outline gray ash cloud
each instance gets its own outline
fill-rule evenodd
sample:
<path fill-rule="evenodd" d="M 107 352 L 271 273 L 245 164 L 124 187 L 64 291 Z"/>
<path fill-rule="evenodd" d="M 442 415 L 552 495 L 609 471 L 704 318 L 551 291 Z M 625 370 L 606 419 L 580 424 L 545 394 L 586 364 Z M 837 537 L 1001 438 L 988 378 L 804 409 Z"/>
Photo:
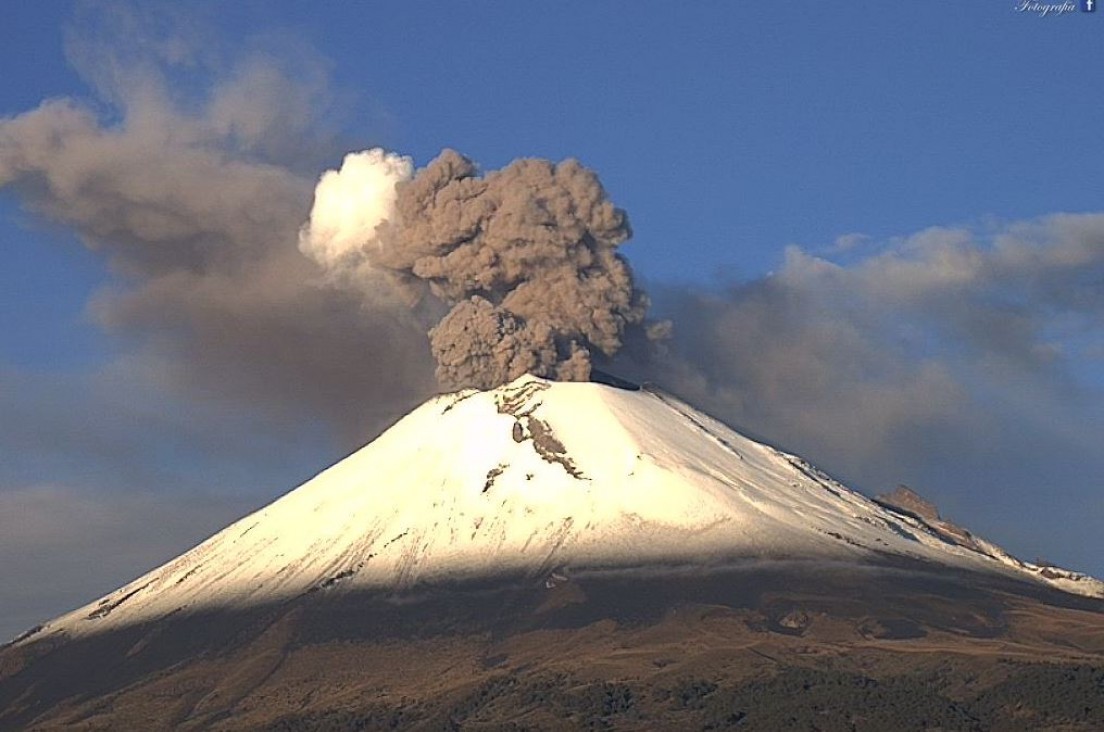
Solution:
<path fill-rule="evenodd" d="M 626 213 L 613 205 L 595 174 L 577 161 L 517 160 L 501 170 L 481 175 L 474 162 L 450 149 L 413 175 L 408 160 L 376 150 L 351 155 L 341 169 L 320 182 L 312 218 L 301 239 L 301 249 L 325 264 L 333 277 L 370 292 L 381 270 L 386 272 L 416 301 L 427 291 L 448 310 L 428 331 L 439 384 L 445 389 L 492 388 L 526 373 L 561 380 L 587 380 L 596 357 L 611 357 L 622 347 L 627 330 L 643 327 L 648 298 L 635 286 L 629 265 L 616 249 L 632 236 Z M 349 213 L 359 196 L 367 214 Z"/>

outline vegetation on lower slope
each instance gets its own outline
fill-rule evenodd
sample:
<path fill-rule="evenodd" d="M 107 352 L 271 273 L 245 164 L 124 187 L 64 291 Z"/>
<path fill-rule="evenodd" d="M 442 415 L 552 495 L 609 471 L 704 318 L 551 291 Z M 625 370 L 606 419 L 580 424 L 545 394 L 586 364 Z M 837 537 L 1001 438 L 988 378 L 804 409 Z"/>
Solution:
<path fill-rule="evenodd" d="M 392 707 L 376 704 L 359 709 L 284 716 L 269 728 L 281 732 L 406 729 L 443 730 L 620 730 L 643 729 L 698 730 L 814 730 L 819 732 L 948 731 L 1104 730 L 1104 666 L 1023 664 L 1011 669 L 1007 679 L 966 699 L 955 699 L 933 688 L 928 677 L 916 674 L 880 680 L 849 672 L 804 668 L 786 668 L 771 676 L 738 683 L 705 679 L 684 679 L 672 685 L 622 682 L 588 683 L 564 674 L 525 676 L 503 674 L 480 683 L 460 698 L 416 702 L 410 699 Z"/>

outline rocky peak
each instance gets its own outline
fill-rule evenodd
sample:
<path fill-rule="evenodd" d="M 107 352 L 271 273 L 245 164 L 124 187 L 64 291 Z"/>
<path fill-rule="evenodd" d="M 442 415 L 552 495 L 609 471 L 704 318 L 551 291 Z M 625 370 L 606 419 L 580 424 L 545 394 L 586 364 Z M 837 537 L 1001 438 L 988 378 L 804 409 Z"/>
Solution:
<path fill-rule="evenodd" d="M 900 484 L 894 491 L 877 496 L 876 500 L 884 505 L 903 510 L 929 522 L 941 521 L 941 517 L 936 505 L 924 498 L 904 484 Z"/>

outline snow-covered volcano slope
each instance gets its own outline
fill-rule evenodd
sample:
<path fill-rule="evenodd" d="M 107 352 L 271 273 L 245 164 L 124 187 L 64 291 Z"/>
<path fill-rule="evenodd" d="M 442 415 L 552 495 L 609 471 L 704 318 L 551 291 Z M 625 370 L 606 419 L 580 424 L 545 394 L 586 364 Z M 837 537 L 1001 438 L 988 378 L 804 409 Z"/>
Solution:
<path fill-rule="evenodd" d="M 750 558 L 873 561 L 895 556 L 1017 576 L 1084 595 L 1104 596 L 1104 583 L 1076 573 L 1024 564 L 983 540 L 955 544 L 919 516 L 879 504 L 844 487 L 799 458 L 751 440 L 669 396 L 648 390 L 632 391 L 591 383 L 552 383 L 530 376 L 495 390 L 444 395 L 425 403 L 367 446 L 261 510 L 238 521 L 190 551 L 98 601 L 51 622 L 39 632 L 59 630 L 76 635 L 182 611 L 265 602 L 312 592 L 340 592 L 353 588 L 407 589 L 419 583 L 519 572 L 535 577 L 585 568 L 714 563 Z"/>

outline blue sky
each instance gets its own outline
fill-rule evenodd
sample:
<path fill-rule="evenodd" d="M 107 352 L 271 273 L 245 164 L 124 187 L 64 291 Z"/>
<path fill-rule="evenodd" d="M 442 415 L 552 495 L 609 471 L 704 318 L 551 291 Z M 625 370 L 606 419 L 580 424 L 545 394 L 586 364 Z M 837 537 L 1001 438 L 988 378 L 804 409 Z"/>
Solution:
<path fill-rule="evenodd" d="M 68 99 L 95 118 L 92 133 L 136 139 L 139 114 L 161 114 L 181 131 L 202 115 L 213 90 L 241 78 L 238 112 L 275 111 L 286 130 L 264 128 L 252 142 L 212 137 L 218 160 L 277 166 L 287 189 L 289 231 L 312 181 L 346 152 L 380 144 L 426 164 L 444 147 L 456 148 L 490 170 L 519 157 L 576 158 L 597 171 L 615 203 L 628 211 L 636 236 L 623 250 L 663 316 L 675 321 L 675 363 L 660 370 L 666 385 L 737 425 L 805 455 L 871 493 L 904 481 L 936 500 L 952 518 L 1030 558 L 1040 555 L 1103 576 L 1097 527 L 1104 518 L 1104 401 L 1100 366 L 1104 351 L 1104 225 L 1098 217 L 1104 153 L 1104 91 L 1099 63 L 1104 14 L 1076 12 L 1046 16 L 1004 0 L 906 3 L 375 3 L 244 2 L 137 11 L 124 4 L 25 3 L 6 9 L 0 64 L 0 200 L 0 420 L 7 422 L 0 454 L 0 526 L 24 525 L 0 540 L 0 557 L 25 577 L 53 577 L 7 602 L 16 627 L 69 608 L 178 552 L 238 514 L 283 492 L 345 452 L 420 394 L 410 378 L 385 380 L 395 401 L 351 420 L 324 387 L 302 388 L 304 373 L 335 385 L 351 370 L 394 372 L 403 362 L 373 342 L 338 365 L 323 360 L 346 342 L 311 323 L 313 358 L 277 374 L 263 343 L 235 349 L 177 334 L 200 321 L 174 321 L 167 300 L 152 300 L 153 268 L 138 275 L 102 217 L 173 205 L 196 190 L 182 186 L 163 199 L 130 195 L 84 218 L 82 190 L 42 192 L 43 170 L 60 170 L 75 147 L 53 151 L 59 160 L 16 161 L 32 132 L 11 125 L 49 99 Z M 198 152 L 174 139 L 164 157 L 146 148 L 152 190 Z M 269 71 L 299 97 L 253 99 L 250 83 Z M 106 167 L 82 182 L 126 188 L 134 167 Z M 68 522 L 74 504 L 99 507 L 102 526 Z M 117 522 L 156 526 L 121 543 Z M 162 96 L 152 101 L 133 82 L 153 75 Z M 176 306 L 196 309 L 199 296 L 176 294 Z"/>

